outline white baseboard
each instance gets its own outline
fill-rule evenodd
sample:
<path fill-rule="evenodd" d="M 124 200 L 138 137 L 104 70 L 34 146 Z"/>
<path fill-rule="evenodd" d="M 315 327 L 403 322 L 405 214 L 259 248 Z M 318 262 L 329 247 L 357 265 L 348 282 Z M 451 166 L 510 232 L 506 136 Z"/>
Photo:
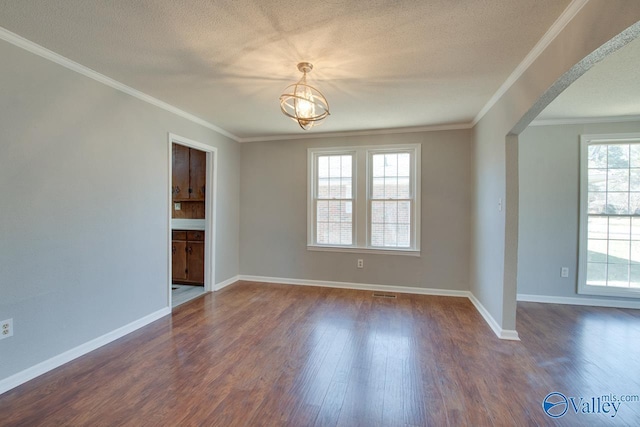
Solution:
<path fill-rule="evenodd" d="M 0 381 L 0 394 L 4 393 L 24 383 L 56 368 L 126 335 L 145 326 L 150 323 L 172 313 L 170 308 L 166 307 L 153 313 L 83 344 L 15 374 Z"/>
<path fill-rule="evenodd" d="M 502 329 L 498 323 L 488 311 L 476 297 L 471 292 L 469 298 L 473 304 L 486 322 L 491 328 L 498 338 L 506 340 L 520 341 L 518 334 L 516 330 L 510 330 Z"/>
<path fill-rule="evenodd" d="M 238 281 L 239 279 L 240 281 L 239 276 L 236 275 L 226 280 L 215 285 L 213 291 L 218 291 Z"/>
<path fill-rule="evenodd" d="M 499 339 L 514 340 L 520 341 L 516 330 L 505 330 L 500 327 L 496 321 L 474 295 L 469 291 L 451 290 L 398 286 L 355 283 L 296 279 L 267 277 L 261 276 L 239 275 L 237 280 L 294 285 L 315 286 L 348 289 L 393 292 L 427 295 L 458 297 L 465 297 L 469 299 Z"/>
<path fill-rule="evenodd" d="M 386 285 L 369 284 L 315 280 L 280 278 L 259 276 L 239 275 L 238 280 L 259 282 L 321 287 L 362 290 L 388 292 L 394 292 L 415 294 L 441 296 L 462 297 L 468 297 L 469 291 L 450 290 L 426 288 Z"/>
<path fill-rule="evenodd" d="M 626 301 L 592 298 L 561 297 L 555 296 L 544 296 L 525 294 L 517 294 L 517 301 L 527 302 L 548 303 L 552 304 L 575 305 L 603 307 L 617 308 L 640 309 L 640 301 L 636 300 L 632 300 Z"/>

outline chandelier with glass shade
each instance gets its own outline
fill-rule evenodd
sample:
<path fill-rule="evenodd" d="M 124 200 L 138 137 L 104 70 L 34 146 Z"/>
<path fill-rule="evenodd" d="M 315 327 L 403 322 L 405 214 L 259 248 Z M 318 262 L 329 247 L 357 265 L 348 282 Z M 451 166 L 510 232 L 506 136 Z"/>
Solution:
<path fill-rule="evenodd" d="M 302 62 L 297 65 L 298 70 L 304 74 L 298 82 L 288 86 L 280 97 L 280 104 L 282 112 L 288 117 L 297 122 L 303 130 L 308 130 L 318 125 L 330 114 L 328 102 L 322 93 L 317 89 L 312 86 L 307 84 L 307 75 L 313 68 L 313 64 L 306 62 Z"/>

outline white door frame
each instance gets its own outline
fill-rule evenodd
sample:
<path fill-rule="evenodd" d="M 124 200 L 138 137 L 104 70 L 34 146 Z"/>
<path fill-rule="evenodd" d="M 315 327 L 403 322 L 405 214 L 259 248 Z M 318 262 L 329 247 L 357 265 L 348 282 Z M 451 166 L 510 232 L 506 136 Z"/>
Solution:
<path fill-rule="evenodd" d="M 172 215 L 172 146 L 174 143 L 197 149 L 206 152 L 206 178 L 205 201 L 205 262 L 204 289 L 206 293 L 214 289 L 215 271 L 215 243 L 216 221 L 215 211 L 217 195 L 217 163 L 218 159 L 217 148 L 168 132 L 168 201 L 167 205 L 168 209 L 168 222 L 167 245 L 168 267 L 168 282 L 167 289 L 168 295 L 167 299 L 168 307 L 172 310 L 172 255 L 171 251 L 172 241 L 172 229 L 171 225 Z"/>

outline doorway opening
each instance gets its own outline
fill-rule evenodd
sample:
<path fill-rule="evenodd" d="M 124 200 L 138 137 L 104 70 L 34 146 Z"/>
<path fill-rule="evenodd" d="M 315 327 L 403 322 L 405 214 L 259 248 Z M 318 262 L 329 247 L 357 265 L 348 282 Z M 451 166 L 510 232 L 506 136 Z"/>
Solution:
<path fill-rule="evenodd" d="M 169 243 L 168 306 L 173 308 L 213 290 L 215 250 L 215 224 L 216 170 L 217 153 L 215 148 L 169 133 Z"/>

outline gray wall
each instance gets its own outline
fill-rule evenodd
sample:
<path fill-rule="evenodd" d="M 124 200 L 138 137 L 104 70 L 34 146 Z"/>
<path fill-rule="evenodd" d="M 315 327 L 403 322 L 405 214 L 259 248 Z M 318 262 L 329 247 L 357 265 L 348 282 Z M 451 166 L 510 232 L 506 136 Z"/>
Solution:
<path fill-rule="evenodd" d="M 588 56 L 640 19 L 640 2 L 621 0 L 588 2 L 505 93 L 497 101 L 474 127 L 472 234 L 470 289 L 503 330 L 515 330 L 517 261 L 512 253 L 518 245 L 518 201 L 517 188 L 507 188 L 507 177 L 517 174 L 517 164 L 507 162 L 506 145 L 507 135 L 513 132 L 518 133 L 546 106 L 561 89 L 584 72 L 593 60 L 601 59 L 600 55 L 584 60 Z M 502 198 L 506 210 L 497 211 L 498 198 Z M 619 47 L 631 38 L 617 40 L 614 47 Z"/>
<path fill-rule="evenodd" d="M 468 290 L 470 227 L 471 132 L 466 130 L 388 135 L 324 138 L 242 144 L 240 269 L 241 274 L 283 278 L 319 280 L 460 290 Z M 421 190 L 421 257 L 307 251 L 307 148 L 387 144 L 422 143 Z M 357 258 L 364 258 L 365 268 L 360 270 L 355 267 Z"/>
<path fill-rule="evenodd" d="M 519 137 L 520 194 L 519 207 L 518 293 L 531 295 L 569 297 L 589 299 L 594 297 L 577 294 L 577 279 L 579 234 L 579 172 L 580 134 L 640 132 L 640 122 L 528 127 Z M 569 267 L 569 278 L 560 278 L 560 267 Z"/>
<path fill-rule="evenodd" d="M 238 274 L 239 145 L 217 133 L 136 99 L 2 41 L 0 45 L 0 130 L 0 320 L 14 318 L 15 337 L 0 341 L 0 380 L 166 307 L 168 295 L 168 131 L 219 148 L 219 186 L 216 283 Z"/>

